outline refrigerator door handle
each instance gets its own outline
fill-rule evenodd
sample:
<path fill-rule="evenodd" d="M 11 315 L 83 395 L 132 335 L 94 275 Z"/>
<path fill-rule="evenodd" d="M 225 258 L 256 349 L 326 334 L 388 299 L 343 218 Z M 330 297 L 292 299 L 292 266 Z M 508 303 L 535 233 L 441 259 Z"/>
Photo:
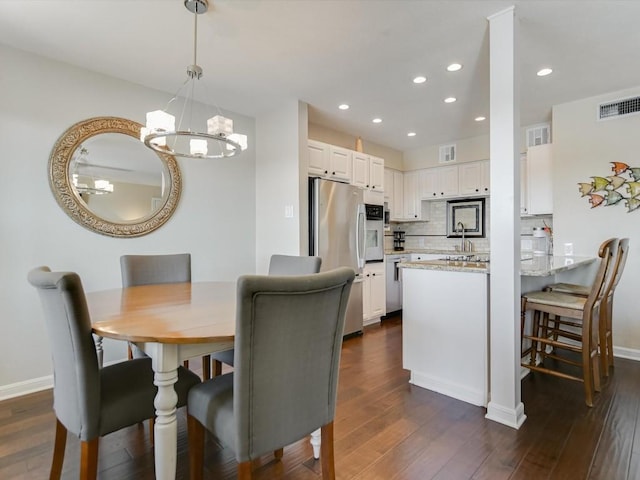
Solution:
<path fill-rule="evenodd" d="M 365 262 L 364 254 L 365 248 L 365 225 L 366 213 L 364 204 L 360 204 L 357 206 L 356 225 L 356 251 L 357 261 L 359 268 L 364 268 Z"/>

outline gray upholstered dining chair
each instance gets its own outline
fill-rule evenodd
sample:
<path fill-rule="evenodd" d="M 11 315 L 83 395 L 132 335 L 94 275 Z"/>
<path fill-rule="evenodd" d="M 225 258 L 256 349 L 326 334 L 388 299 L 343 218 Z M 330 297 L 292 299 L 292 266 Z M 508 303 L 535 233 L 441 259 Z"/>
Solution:
<path fill-rule="evenodd" d="M 100 368 L 91 331 L 91 321 L 81 280 L 75 272 L 51 272 L 48 267 L 39 267 L 28 273 L 28 280 L 38 291 L 42 305 L 52 353 L 54 374 L 54 408 L 56 416 L 56 432 L 50 478 L 59 480 L 63 464 L 67 432 L 77 435 L 81 441 L 80 479 L 95 479 L 97 475 L 99 437 L 155 416 L 154 399 L 157 389 L 153 383 L 153 373 L 150 358 L 135 359 Z M 188 389 L 200 382 L 199 376 L 180 366 L 175 387 L 178 397 L 178 407 L 186 403 Z"/>
<path fill-rule="evenodd" d="M 270 257 L 269 271 L 269 275 L 302 275 L 316 273 L 320 271 L 322 259 L 316 256 L 298 256 L 275 254 Z M 230 349 L 214 353 L 211 356 L 213 360 L 213 376 L 217 376 L 221 374 L 223 363 L 233 367 L 234 363 L 234 349 Z"/>
<path fill-rule="evenodd" d="M 181 254 L 151 255 L 124 255 L 120 257 L 122 281 L 123 287 L 169 283 L 186 283 L 191 282 L 191 255 L 187 253 Z M 210 361 L 210 355 L 202 356 L 203 379 L 211 378 Z M 147 356 L 139 348 L 129 343 L 129 358 L 139 358 Z M 185 360 L 184 366 L 189 367 L 189 361 Z"/>
<path fill-rule="evenodd" d="M 321 456 L 323 480 L 335 478 L 333 455 L 333 421 L 335 412 L 339 367 L 346 307 L 355 273 L 351 268 L 342 267 L 328 272 L 299 276 L 243 276 L 238 279 L 234 371 L 214 378 L 191 389 L 188 400 L 188 431 L 191 479 L 202 479 L 205 429 L 213 433 L 221 442 L 234 450 L 238 464 L 238 479 L 251 479 L 251 460 L 271 451 L 280 459 L 284 447 L 320 428 L 322 433 Z"/>

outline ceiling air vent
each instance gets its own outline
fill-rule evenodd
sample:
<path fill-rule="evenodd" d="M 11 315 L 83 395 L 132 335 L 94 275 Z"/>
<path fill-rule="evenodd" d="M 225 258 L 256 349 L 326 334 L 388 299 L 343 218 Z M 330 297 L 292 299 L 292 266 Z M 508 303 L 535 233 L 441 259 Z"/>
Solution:
<path fill-rule="evenodd" d="M 600 120 L 614 118 L 640 112 L 640 97 L 631 98 L 605 103 L 599 105 L 598 119 Z"/>
<path fill-rule="evenodd" d="M 443 145 L 439 147 L 439 163 L 447 163 L 456 161 L 456 147 L 455 143 L 450 145 Z"/>

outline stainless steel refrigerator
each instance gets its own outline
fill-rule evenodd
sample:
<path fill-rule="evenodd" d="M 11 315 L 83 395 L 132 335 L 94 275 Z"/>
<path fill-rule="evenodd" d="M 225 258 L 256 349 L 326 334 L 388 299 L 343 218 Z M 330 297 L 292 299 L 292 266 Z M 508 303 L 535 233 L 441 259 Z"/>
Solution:
<path fill-rule="evenodd" d="M 315 255 L 322 258 L 321 272 L 343 266 L 354 268 L 357 275 L 352 287 L 346 314 L 344 335 L 354 334 L 362 331 L 363 325 L 362 271 L 365 263 L 365 228 L 366 214 L 362 189 L 351 185 L 312 177 L 309 181 L 310 231 L 310 255 Z"/>

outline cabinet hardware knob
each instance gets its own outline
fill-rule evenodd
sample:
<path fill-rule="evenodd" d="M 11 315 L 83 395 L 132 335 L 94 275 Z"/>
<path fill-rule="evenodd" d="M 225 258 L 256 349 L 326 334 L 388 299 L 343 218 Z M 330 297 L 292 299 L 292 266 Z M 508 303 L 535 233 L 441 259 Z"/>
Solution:
<path fill-rule="evenodd" d="M 436 193 L 434 191 L 433 196 L 436 196 Z"/>
<path fill-rule="evenodd" d="M 475 191 L 478 192 L 480 190 L 476 188 Z"/>
<path fill-rule="evenodd" d="M 369 185 L 367 183 L 366 187 L 369 188 Z"/>
<path fill-rule="evenodd" d="M 444 195 L 444 192 L 441 192 L 441 195 Z"/>
<path fill-rule="evenodd" d="M 487 189 L 485 186 L 484 191 L 488 191 L 488 187 Z"/>
<path fill-rule="evenodd" d="M 327 174 L 328 172 L 328 170 L 325 170 L 324 173 Z"/>
<path fill-rule="evenodd" d="M 335 175 L 337 173 L 334 171 L 333 170 L 332 175 Z"/>

